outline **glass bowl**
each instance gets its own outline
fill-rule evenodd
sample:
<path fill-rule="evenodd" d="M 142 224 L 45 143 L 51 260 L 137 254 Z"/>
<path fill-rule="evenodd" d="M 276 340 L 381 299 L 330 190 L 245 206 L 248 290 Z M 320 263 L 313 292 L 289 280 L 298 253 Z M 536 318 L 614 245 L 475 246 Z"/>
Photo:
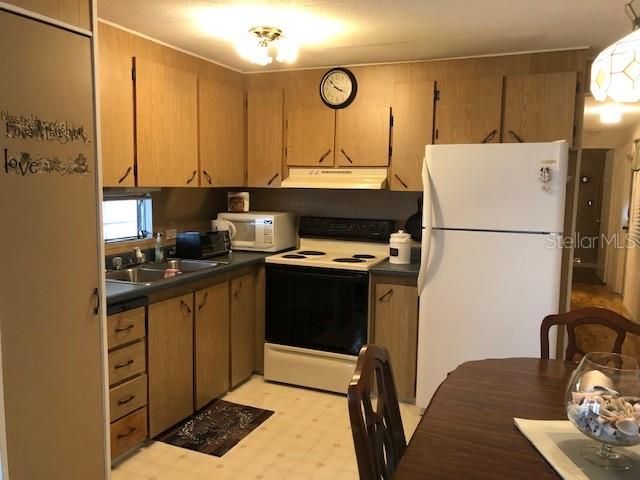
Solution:
<path fill-rule="evenodd" d="M 583 358 L 569 380 L 566 396 L 566 408 L 568 418 L 579 431 L 601 444 L 586 445 L 582 450 L 583 457 L 595 465 L 612 470 L 630 470 L 634 464 L 633 459 L 620 450 L 612 448 L 640 444 L 640 365 L 635 358 L 623 355 L 610 353 L 588 353 Z"/>

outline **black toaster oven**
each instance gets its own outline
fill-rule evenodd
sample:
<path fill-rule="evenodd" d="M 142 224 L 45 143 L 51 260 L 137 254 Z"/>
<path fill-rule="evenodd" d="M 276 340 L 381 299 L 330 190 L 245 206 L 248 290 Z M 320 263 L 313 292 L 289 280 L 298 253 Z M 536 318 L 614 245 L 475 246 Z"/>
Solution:
<path fill-rule="evenodd" d="M 204 259 L 220 255 L 227 254 L 230 250 L 231 243 L 228 231 L 219 231 L 215 232 L 211 231 L 206 232 L 188 231 L 186 232 L 178 232 L 176 240 L 176 257 L 183 259 Z"/>

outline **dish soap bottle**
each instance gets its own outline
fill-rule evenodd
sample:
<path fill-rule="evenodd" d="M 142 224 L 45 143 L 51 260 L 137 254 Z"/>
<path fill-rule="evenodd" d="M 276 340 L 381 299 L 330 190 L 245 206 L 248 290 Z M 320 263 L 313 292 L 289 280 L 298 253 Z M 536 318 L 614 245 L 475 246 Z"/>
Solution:
<path fill-rule="evenodd" d="M 164 260 L 164 253 L 162 239 L 162 233 L 158 233 L 156 234 L 155 255 L 155 261 L 156 263 L 163 262 Z"/>

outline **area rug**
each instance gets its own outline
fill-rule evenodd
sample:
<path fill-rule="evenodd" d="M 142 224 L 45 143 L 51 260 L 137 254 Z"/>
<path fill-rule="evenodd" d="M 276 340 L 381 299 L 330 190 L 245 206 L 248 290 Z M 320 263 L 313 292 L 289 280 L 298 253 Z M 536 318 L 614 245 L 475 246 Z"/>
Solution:
<path fill-rule="evenodd" d="M 271 416 L 275 412 L 254 407 L 237 404 L 221 400 L 215 400 L 172 429 L 160 436 L 158 440 L 172 445 L 219 457 L 225 454 L 246 436 Z"/>

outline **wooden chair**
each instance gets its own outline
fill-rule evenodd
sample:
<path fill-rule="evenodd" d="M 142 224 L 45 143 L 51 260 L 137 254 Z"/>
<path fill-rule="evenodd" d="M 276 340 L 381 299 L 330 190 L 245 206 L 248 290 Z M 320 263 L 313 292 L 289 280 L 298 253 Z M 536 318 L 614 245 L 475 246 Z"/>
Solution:
<path fill-rule="evenodd" d="M 616 338 L 611 353 L 621 353 L 622 345 L 628 332 L 640 336 L 640 324 L 635 323 L 615 312 L 605 308 L 595 307 L 587 307 L 561 314 L 549 315 L 543 319 L 540 332 L 541 352 L 541 358 L 549 359 L 549 330 L 553 325 L 561 326 L 566 325 L 568 337 L 568 343 L 565 354 L 565 360 L 573 360 L 576 354 L 582 356 L 588 352 L 584 352 L 576 345 L 576 327 L 588 325 L 598 325 L 603 326 L 615 332 Z"/>
<path fill-rule="evenodd" d="M 376 345 L 366 345 L 361 349 L 354 374 L 348 388 L 348 405 L 360 480 L 386 480 L 391 479 L 406 449 L 406 443 L 391 365 L 386 348 Z M 378 398 L 375 410 L 372 404 L 372 395 Z"/>

